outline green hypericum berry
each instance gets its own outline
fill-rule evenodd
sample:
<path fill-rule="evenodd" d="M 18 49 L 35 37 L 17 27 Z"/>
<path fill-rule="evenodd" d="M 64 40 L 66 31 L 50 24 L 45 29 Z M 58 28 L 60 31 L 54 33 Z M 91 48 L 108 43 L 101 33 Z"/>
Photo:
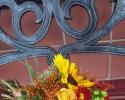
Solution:
<path fill-rule="evenodd" d="M 93 95 L 99 95 L 100 93 L 100 91 L 98 90 L 94 90 L 93 93 Z"/>
<path fill-rule="evenodd" d="M 100 97 L 95 97 L 94 100 L 101 100 Z"/>
<path fill-rule="evenodd" d="M 100 97 L 100 100 L 105 100 L 104 97 Z"/>
<path fill-rule="evenodd" d="M 106 97 L 108 95 L 106 91 L 101 91 L 101 95 L 104 97 Z"/>

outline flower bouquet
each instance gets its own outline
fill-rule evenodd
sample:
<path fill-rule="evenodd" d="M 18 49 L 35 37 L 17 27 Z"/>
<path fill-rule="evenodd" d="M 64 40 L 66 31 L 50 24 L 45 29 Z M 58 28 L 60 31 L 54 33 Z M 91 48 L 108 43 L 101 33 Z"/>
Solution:
<path fill-rule="evenodd" d="M 57 54 L 54 58 L 51 66 L 52 67 L 45 70 L 38 76 L 36 74 L 33 70 L 31 66 L 27 64 L 26 66 L 33 81 L 33 84 L 31 85 L 23 85 L 23 86 L 18 83 L 18 81 L 8 80 L 1 80 L 0 85 L 0 87 L 3 91 L 4 92 L 0 95 L 4 98 L 2 99 L 11 100 L 109 100 L 107 91 L 112 87 L 111 85 L 102 81 L 90 80 L 87 79 L 87 74 L 85 73 L 81 73 L 79 69 L 74 63 L 70 63 L 69 60 L 70 59 L 65 59 L 61 54 Z"/>

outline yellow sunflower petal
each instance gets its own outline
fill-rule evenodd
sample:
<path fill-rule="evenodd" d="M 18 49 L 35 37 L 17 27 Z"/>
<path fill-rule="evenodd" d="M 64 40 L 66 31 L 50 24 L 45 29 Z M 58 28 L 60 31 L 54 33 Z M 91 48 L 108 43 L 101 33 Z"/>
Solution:
<path fill-rule="evenodd" d="M 82 76 L 78 76 L 74 77 L 77 82 L 81 81 L 85 78 Z"/>
<path fill-rule="evenodd" d="M 71 64 L 69 68 L 69 74 L 73 75 L 77 75 L 78 73 L 78 69 L 75 65 L 75 63 L 71 63 Z"/>
<path fill-rule="evenodd" d="M 60 71 L 62 64 L 63 66 L 64 61 L 63 56 L 61 54 L 57 54 L 59 55 L 55 56 L 53 61 L 56 68 L 57 67 Z"/>
<path fill-rule="evenodd" d="M 55 57 L 53 61 L 56 68 L 58 69 L 59 73 L 61 73 L 62 76 L 61 81 L 61 82 L 66 83 L 67 83 L 68 74 L 69 64 L 70 64 L 69 60 L 64 58 L 61 54 L 59 54 L 56 56 Z"/>
<path fill-rule="evenodd" d="M 61 82 L 67 84 L 67 81 L 68 75 L 66 76 L 67 75 L 63 76 L 62 75 Z"/>
<path fill-rule="evenodd" d="M 73 90 L 77 90 L 77 86 L 73 85 L 69 83 L 67 83 L 68 88 Z"/>
<path fill-rule="evenodd" d="M 77 84 L 88 88 L 93 86 L 95 83 L 88 80 L 83 80 Z"/>

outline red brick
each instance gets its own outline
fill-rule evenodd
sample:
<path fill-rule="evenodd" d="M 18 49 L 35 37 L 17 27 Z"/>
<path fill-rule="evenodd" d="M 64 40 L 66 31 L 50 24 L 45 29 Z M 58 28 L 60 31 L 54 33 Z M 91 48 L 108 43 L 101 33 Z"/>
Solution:
<path fill-rule="evenodd" d="M 108 55 L 100 54 L 86 53 L 88 54 L 72 54 L 71 57 L 71 61 L 76 63 L 77 66 L 80 67 L 81 71 L 84 72 L 89 71 L 90 73 L 90 77 L 95 77 L 103 79 L 101 78 L 107 78 L 108 74 L 108 66 L 109 68 L 108 63 L 108 57 L 109 57 Z"/>
<path fill-rule="evenodd" d="M 114 78 L 116 77 L 117 78 L 121 77 L 125 77 L 125 56 L 112 55 L 114 56 L 112 56 L 112 60 L 111 73 L 111 77 Z"/>

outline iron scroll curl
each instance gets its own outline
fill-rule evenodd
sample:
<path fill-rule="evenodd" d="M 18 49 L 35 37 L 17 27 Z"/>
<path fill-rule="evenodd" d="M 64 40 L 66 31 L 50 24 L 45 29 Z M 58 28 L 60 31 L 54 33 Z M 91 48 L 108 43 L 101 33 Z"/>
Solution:
<path fill-rule="evenodd" d="M 109 44 L 110 45 L 99 44 L 98 41 L 110 32 L 113 28 L 115 26 L 122 20 L 125 19 L 125 0 L 117 0 L 115 9 L 108 21 L 98 30 L 96 30 L 97 26 L 98 18 L 99 17 L 97 13 L 94 0 L 65 0 L 63 4 L 62 5 L 60 0 L 40 0 L 43 4 L 43 8 L 39 7 L 39 5 L 35 3 L 30 1 L 25 2 L 21 4 L 17 4 L 16 1 L 12 0 L 0 0 L 0 7 L 7 6 L 11 9 L 12 15 L 12 24 L 14 32 L 17 38 L 13 38 L 7 35 L 5 31 L 0 27 L 0 38 L 4 43 L 8 44 L 16 49 L 16 51 L 6 54 L 0 56 L 0 65 L 15 61 L 18 59 L 23 59 L 36 56 L 47 56 L 48 58 L 48 63 L 50 64 L 52 63 L 52 59 L 56 53 L 61 53 L 64 57 L 68 57 L 69 53 L 94 52 L 98 53 L 99 52 L 116 54 L 123 55 L 125 55 L 125 47 L 123 46 L 117 46 Z M 55 17 L 55 18 L 57 22 L 60 27 L 64 32 L 77 40 L 75 43 L 71 44 L 67 44 L 63 46 L 56 52 L 52 47 L 46 46 L 36 46 L 36 42 L 37 43 L 44 38 L 47 33 L 53 17 Z M 76 29 L 72 27 L 66 22 L 67 18 L 71 18 L 70 14 L 70 10 L 74 5 L 79 5 L 85 8 L 89 15 L 89 24 L 86 29 L 81 31 Z M 33 11 L 36 15 L 36 23 L 42 23 L 41 27 L 38 30 L 34 35 L 30 36 L 25 35 L 25 34 L 21 29 L 20 21 L 23 15 L 29 11 Z"/>

